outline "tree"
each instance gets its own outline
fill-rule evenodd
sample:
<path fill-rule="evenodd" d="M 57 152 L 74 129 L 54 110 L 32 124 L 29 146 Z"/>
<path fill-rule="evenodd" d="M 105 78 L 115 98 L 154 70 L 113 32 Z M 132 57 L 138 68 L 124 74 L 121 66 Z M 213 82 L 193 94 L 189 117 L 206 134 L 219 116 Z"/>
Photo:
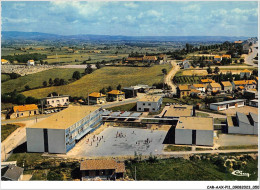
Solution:
<path fill-rule="evenodd" d="M 162 68 L 162 73 L 166 75 L 167 74 L 167 70 L 164 68 L 163 70 Z"/>
<path fill-rule="evenodd" d="M 59 85 L 65 85 L 66 83 L 67 82 L 63 79 L 60 79 Z"/>
<path fill-rule="evenodd" d="M 240 59 L 240 62 L 241 64 L 244 63 L 244 59 Z"/>
<path fill-rule="evenodd" d="M 15 102 L 13 102 L 19 105 L 25 104 L 26 97 L 22 94 L 18 94 L 15 98 Z"/>
<path fill-rule="evenodd" d="M 72 78 L 76 80 L 80 79 L 81 77 L 80 72 L 79 71 L 75 71 L 73 74 Z"/>
<path fill-rule="evenodd" d="M 100 63 L 98 61 L 96 64 L 96 68 L 99 69 L 100 69 Z"/>
<path fill-rule="evenodd" d="M 49 63 L 46 61 L 43 63 L 46 65 Z"/>
<path fill-rule="evenodd" d="M 49 80 L 49 85 L 52 86 L 53 85 L 53 81 L 51 77 Z"/>
<path fill-rule="evenodd" d="M 85 74 L 90 74 L 94 71 L 93 70 L 90 64 L 88 64 L 85 70 Z"/>
<path fill-rule="evenodd" d="M 34 104 L 38 103 L 38 100 L 33 97 L 29 96 L 25 99 L 26 104 Z"/>
<path fill-rule="evenodd" d="M 30 89 L 29 85 L 26 85 L 25 88 L 26 91 L 30 90 Z"/>
<path fill-rule="evenodd" d="M 110 85 L 107 89 L 107 93 L 108 92 L 112 91 L 112 87 Z"/>
<path fill-rule="evenodd" d="M 46 86 L 48 85 L 46 81 L 44 81 L 43 84 L 44 87 L 48 87 Z"/>
<path fill-rule="evenodd" d="M 47 176 L 47 180 L 52 181 L 62 181 L 63 179 L 62 174 L 54 171 L 49 171 Z"/>
<path fill-rule="evenodd" d="M 205 65 L 203 61 L 202 61 L 199 66 L 199 67 L 203 69 L 204 66 L 205 68 Z"/>
<path fill-rule="evenodd" d="M 117 90 L 121 90 L 121 84 L 120 84 L 117 86 Z"/>
<path fill-rule="evenodd" d="M 220 70 L 219 67 L 215 67 L 214 72 L 216 74 L 218 74 Z"/>
<path fill-rule="evenodd" d="M 59 86 L 60 84 L 60 79 L 59 78 L 55 78 L 54 80 L 54 84 L 55 86 Z"/>
<path fill-rule="evenodd" d="M 212 70 L 209 65 L 207 69 L 208 74 L 212 74 Z"/>
<path fill-rule="evenodd" d="M 102 88 L 99 92 L 103 94 L 105 94 L 106 93 L 105 88 Z"/>

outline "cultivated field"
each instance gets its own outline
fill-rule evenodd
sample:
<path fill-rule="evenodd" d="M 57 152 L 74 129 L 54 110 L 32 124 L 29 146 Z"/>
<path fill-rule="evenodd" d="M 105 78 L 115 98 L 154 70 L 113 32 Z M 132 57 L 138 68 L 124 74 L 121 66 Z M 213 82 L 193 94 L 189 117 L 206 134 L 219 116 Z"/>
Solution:
<path fill-rule="evenodd" d="M 122 87 L 134 85 L 139 84 L 146 84 L 151 85 L 155 83 L 162 82 L 163 80 L 163 75 L 161 69 L 165 68 L 169 71 L 172 67 L 169 65 L 156 65 L 152 67 L 104 67 L 100 69 L 95 71 L 91 74 L 83 76 L 81 79 L 67 85 L 37 89 L 24 92 L 22 93 L 27 96 L 32 96 L 38 98 L 42 98 L 46 96 L 50 93 L 55 91 L 60 94 L 67 94 L 73 96 L 81 96 L 86 97 L 88 93 L 101 90 L 102 88 L 106 88 L 111 85 L 115 89 L 120 83 Z"/>
<path fill-rule="evenodd" d="M 47 81 L 48 84 L 48 82 L 51 77 L 53 81 L 56 78 L 64 79 L 66 80 L 71 79 L 74 71 L 77 71 L 84 72 L 84 69 L 52 69 L 50 70 L 44 71 L 28 75 L 20 77 L 16 79 L 10 80 L 2 83 L 1 89 L 1 93 L 4 93 L 11 92 L 16 89 L 18 91 L 24 90 L 24 89 L 26 85 L 29 85 L 30 88 L 41 87 L 42 87 L 44 81 Z"/>

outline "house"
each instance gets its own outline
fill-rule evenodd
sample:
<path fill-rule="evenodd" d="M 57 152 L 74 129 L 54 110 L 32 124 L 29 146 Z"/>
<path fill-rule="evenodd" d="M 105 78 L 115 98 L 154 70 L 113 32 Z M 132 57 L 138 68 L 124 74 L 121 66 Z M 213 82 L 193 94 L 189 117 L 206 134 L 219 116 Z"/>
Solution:
<path fill-rule="evenodd" d="M 189 69 L 191 66 L 192 65 L 188 62 L 190 61 L 185 60 L 183 64 L 183 69 Z"/>
<path fill-rule="evenodd" d="M 159 59 L 155 56 L 148 56 L 144 55 L 143 57 L 143 61 L 148 62 L 155 62 Z"/>
<path fill-rule="evenodd" d="M 88 99 L 89 97 L 89 103 L 92 104 L 101 104 L 106 103 L 106 95 L 105 95 L 101 93 L 95 92 L 91 92 L 93 93 L 89 94 Z"/>
<path fill-rule="evenodd" d="M 35 63 L 34 60 L 28 60 L 27 62 L 27 66 L 34 66 Z"/>
<path fill-rule="evenodd" d="M 220 62 L 222 59 L 222 57 L 218 55 L 214 56 L 214 61 L 216 62 Z"/>
<path fill-rule="evenodd" d="M 98 177 L 102 179 L 103 180 L 113 180 L 121 178 L 124 178 L 126 172 L 125 165 L 123 162 L 118 162 L 114 160 L 85 160 L 80 163 L 80 169 L 83 182 L 85 180 L 87 180 L 92 179 Z"/>
<path fill-rule="evenodd" d="M 190 96 L 190 90 L 191 92 L 190 87 L 191 86 L 185 85 L 179 85 L 177 88 L 177 96 L 181 98 L 185 97 L 186 96 Z"/>
<path fill-rule="evenodd" d="M 245 69 L 244 70 L 240 72 L 240 79 L 244 79 L 244 77 L 249 78 L 251 74 L 251 72 L 249 70 Z"/>
<path fill-rule="evenodd" d="M 233 87 L 230 81 L 223 81 L 221 82 L 222 90 L 224 90 L 226 92 L 232 92 L 233 88 Z"/>
<path fill-rule="evenodd" d="M 190 87 L 193 89 L 195 89 L 201 92 L 205 92 L 206 90 L 205 85 L 203 84 L 194 84 Z"/>
<path fill-rule="evenodd" d="M 236 116 L 228 116 L 227 119 L 228 133 L 231 134 L 241 134 L 254 135 L 258 135 L 258 115 L 250 112 L 249 113 L 248 115 L 244 114 L 245 113 L 236 112 Z"/>
<path fill-rule="evenodd" d="M 237 81 L 233 81 L 232 83 L 233 89 L 243 89 L 248 90 L 255 89 L 257 85 L 257 82 L 254 80 L 241 80 Z M 244 88 L 241 88 L 242 87 Z"/>
<path fill-rule="evenodd" d="M 4 181 L 20 181 L 23 175 L 23 173 L 24 169 L 15 165 L 11 164 L 2 168 L 1 166 L 1 180 Z"/>
<path fill-rule="evenodd" d="M 130 98 L 137 97 L 137 95 L 139 88 L 137 87 L 132 86 L 130 87 L 125 87 L 121 90 L 125 93 L 125 98 Z"/>
<path fill-rule="evenodd" d="M 191 105 L 173 104 L 175 105 L 170 105 L 166 111 L 163 115 L 162 117 L 165 118 L 177 118 L 187 116 L 194 116 L 195 114 L 195 110 L 193 106 Z"/>
<path fill-rule="evenodd" d="M 254 100 L 249 100 L 249 106 L 258 107 L 258 99 L 252 99 Z"/>
<path fill-rule="evenodd" d="M 72 106 L 71 104 L 68 108 L 50 116 L 43 120 L 38 122 L 31 126 L 26 128 L 27 152 L 40 152 L 57 153 L 65 154 L 74 147 L 76 143 L 80 141 L 85 135 L 94 131 L 102 125 L 102 114 L 103 110 L 97 106 Z"/>
<path fill-rule="evenodd" d="M 1 59 L 1 64 L 9 64 L 9 61 L 5 59 Z"/>
<path fill-rule="evenodd" d="M 235 44 L 242 44 L 244 42 L 240 40 L 238 41 L 234 41 Z"/>
<path fill-rule="evenodd" d="M 237 100 L 222 101 L 224 102 L 211 103 L 210 105 L 210 109 L 217 111 L 225 110 L 227 109 L 241 107 L 245 106 L 245 101 L 247 100 L 243 99 L 235 99 Z"/>
<path fill-rule="evenodd" d="M 32 116 L 34 115 L 38 115 L 39 113 L 38 106 L 34 104 L 26 104 L 28 105 L 13 106 L 12 110 L 11 111 L 8 115 L 8 118 L 13 119 L 13 118 L 26 117 Z"/>
<path fill-rule="evenodd" d="M 161 54 L 158 56 L 158 60 L 159 58 L 162 65 L 163 64 L 167 63 L 167 55 L 165 54 Z"/>
<path fill-rule="evenodd" d="M 202 84 L 206 84 L 215 83 L 215 81 L 211 79 L 202 79 L 200 80 Z"/>
<path fill-rule="evenodd" d="M 208 83 L 207 90 L 209 92 L 217 93 L 221 91 L 221 85 L 218 83 L 210 83 L 209 85 Z"/>
<path fill-rule="evenodd" d="M 143 62 L 143 57 L 129 57 L 127 58 L 126 58 L 125 62 L 128 63 L 132 63 Z"/>
<path fill-rule="evenodd" d="M 244 54 L 248 54 L 250 52 L 250 48 L 249 43 L 244 43 L 243 46 L 243 52 Z"/>
<path fill-rule="evenodd" d="M 152 112 L 156 112 L 160 110 L 162 102 L 162 96 L 147 95 L 137 101 L 137 111 Z"/>
<path fill-rule="evenodd" d="M 256 89 L 252 89 L 250 90 L 244 90 L 244 96 L 248 97 L 246 98 L 249 99 L 258 99 L 258 91 Z"/>
<path fill-rule="evenodd" d="M 109 92 L 108 93 L 108 100 L 111 101 L 121 101 L 125 99 L 125 93 L 119 90 L 113 90 Z"/>
<path fill-rule="evenodd" d="M 42 103 L 44 107 L 50 108 L 51 107 L 67 107 L 69 104 L 69 95 L 61 95 L 53 96 L 52 94 L 48 97 L 46 97 L 41 100 Z"/>
<path fill-rule="evenodd" d="M 230 59 L 231 59 L 231 55 L 225 54 L 223 54 L 222 56 L 222 60 L 223 58 Z"/>
<path fill-rule="evenodd" d="M 196 145 L 209 146 L 213 146 L 213 129 L 214 131 L 213 124 L 213 118 L 209 117 L 192 117 L 189 116 L 185 117 L 180 117 L 175 129 L 174 138 L 174 142 L 175 144 L 186 145 Z"/>

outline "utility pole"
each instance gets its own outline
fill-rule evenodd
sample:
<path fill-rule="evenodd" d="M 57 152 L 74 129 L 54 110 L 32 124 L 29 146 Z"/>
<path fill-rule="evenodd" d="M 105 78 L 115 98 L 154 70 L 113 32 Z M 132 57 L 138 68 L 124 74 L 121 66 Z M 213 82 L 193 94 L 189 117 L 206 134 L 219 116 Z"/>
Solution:
<path fill-rule="evenodd" d="M 164 91 L 164 83 L 165 73 L 163 73 L 163 93 Z"/>
<path fill-rule="evenodd" d="M 89 104 L 89 92 L 88 94 L 88 106 Z"/>
<path fill-rule="evenodd" d="M 135 167 L 135 182 L 136 180 L 136 165 Z"/>

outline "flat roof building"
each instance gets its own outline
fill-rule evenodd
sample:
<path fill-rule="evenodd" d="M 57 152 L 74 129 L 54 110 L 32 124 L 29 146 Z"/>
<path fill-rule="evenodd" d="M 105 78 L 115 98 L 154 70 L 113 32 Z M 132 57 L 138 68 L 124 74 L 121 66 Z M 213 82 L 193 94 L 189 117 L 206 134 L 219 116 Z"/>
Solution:
<path fill-rule="evenodd" d="M 213 129 L 214 131 L 213 124 L 213 118 L 209 117 L 180 117 L 175 129 L 175 144 L 193 145 L 191 144 L 206 146 L 213 146 Z"/>
<path fill-rule="evenodd" d="M 67 107 L 69 104 L 69 95 L 61 95 L 55 96 L 51 95 L 50 97 L 46 97 L 42 99 L 42 100 L 44 107 L 50 108 L 51 107 Z"/>
<path fill-rule="evenodd" d="M 26 128 L 27 148 L 27 152 L 37 152 L 60 153 L 65 153 L 72 149 L 75 145 L 82 137 L 100 127 L 102 123 L 102 110 L 100 107 L 90 106 L 69 106 L 68 108 L 45 119 L 46 120 L 41 121 L 30 127 Z"/>
<path fill-rule="evenodd" d="M 159 111 L 160 108 L 162 103 L 162 96 L 148 95 L 145 96 L 141 98 L 141 99 L 137 101 L 137 111 L 151 112 L 155 112 Z"/>
<path fill-rule="evenodd" d="M 170 118 L 177 118 L 185 116 L 193 116 L 194 114 L 194 110 L 192 105 L 181 105 L 175 104 L 177 105 L 170 105 L 169 107 L 163 115 L 163 117 Z"/>
<path fill-rule="evenodd" d="M 245 106 L 245 101 L 247 100 L 243 99 L 235 99 L 237 100 L 222 101 L 224 102 L 211 103 L 210 105 L 210 109 L 218 111 L 224 110 L 232 108 L 241 107 Z"/>

